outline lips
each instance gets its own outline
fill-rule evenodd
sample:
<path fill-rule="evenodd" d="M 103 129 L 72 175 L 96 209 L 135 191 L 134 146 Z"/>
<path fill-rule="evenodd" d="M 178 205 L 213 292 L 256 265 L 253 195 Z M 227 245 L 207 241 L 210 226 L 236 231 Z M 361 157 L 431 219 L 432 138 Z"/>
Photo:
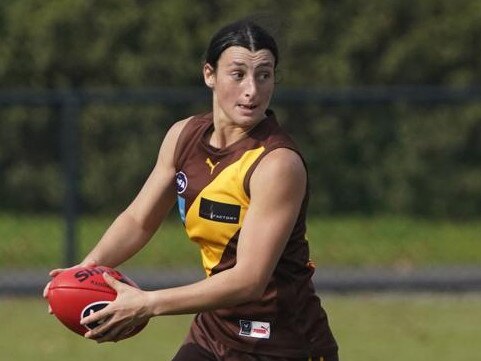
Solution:
<path fill-rule="evenodd" d="M 243 109 L 248 110 L 252 110 L 256 108 L 257 106 L 258 105 L 250 104 L 239 104 L 238 106 L 242 108 Z"/>

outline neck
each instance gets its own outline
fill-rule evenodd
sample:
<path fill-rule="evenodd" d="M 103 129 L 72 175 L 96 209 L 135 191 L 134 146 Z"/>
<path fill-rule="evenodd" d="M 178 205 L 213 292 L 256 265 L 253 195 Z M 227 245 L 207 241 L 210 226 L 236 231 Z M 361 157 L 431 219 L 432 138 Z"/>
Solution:
<path fill-rule="evenodd" d="M 212 146 L 219 149 L 227 147 L 236 142 L 248 136 L 249 131 L 255 127 L 259 122 L 259 121 L 252 124 L 238 124 L 230 119 L 220 107 L 219 107 L 214 100 L 213 113 L 213 118 L 214 130 L 210 136 L 209 143 Z"/>
<path fill-rule="evenodd" d="M 249 132 L 253 127 L 247 128 L 237 127 L 234 125 L 223 121 L 218 118 L 214 117 L 214 129 L 211 135 L 210 134 L 209 144 L 214 147 L 219 149 L 227 147 L 236 142 L 244 138 L 246 138 Z"/>

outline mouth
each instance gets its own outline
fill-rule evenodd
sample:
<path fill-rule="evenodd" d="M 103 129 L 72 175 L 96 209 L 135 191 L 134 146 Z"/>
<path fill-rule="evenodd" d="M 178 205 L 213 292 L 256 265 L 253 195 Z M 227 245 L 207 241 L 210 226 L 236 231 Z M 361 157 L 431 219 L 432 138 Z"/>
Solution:
<path fill-rule="evenodd" d="M 256 106 L 258 105 L 252 104 L 238 104 L 238 106 L 242 109 L 248 110 L 252 110 L 258 107 Z"/>

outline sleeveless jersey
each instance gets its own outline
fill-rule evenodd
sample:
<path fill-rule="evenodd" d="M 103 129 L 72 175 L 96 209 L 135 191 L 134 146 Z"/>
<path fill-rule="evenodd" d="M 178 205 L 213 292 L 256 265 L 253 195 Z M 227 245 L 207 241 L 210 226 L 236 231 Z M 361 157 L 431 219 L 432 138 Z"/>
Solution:
<path fill-rule="evenodd" d="M 272 150 L 281 147 L 298 151 L 294 143 L 278 124 L 272 111 L 267 111 L 267 117 L 249 132 L 248 136 L 223 149 L 218 149 L 209 145 L 208 137 L 213 130 L 212 113 L 196 116 L 189 120 L 179 137 L 174 156 L 179 212 L 189 238 L 199 245 L 205 272 L 208 277 L 233 267 L 236 262 L 236 248 L 244 217 L 249 207 L 249 180 L 259 161 Z M 247 352 L 286 357 L 303 357 L 327 355 L 337 352 L 337 346 L 329 327 L 327 317 L 315 292 L 311 279 L 314 269 L 310 264 L 305 222 L 308 194 L 307 190 L 297 221 L 261 300 L 232 307 L 198 314 L 192 324 L 191 335 L 202 334 L 199 338 L 211 337 L 232 348 Z M 258 242 L 263 242 L 260 234 Z"/>

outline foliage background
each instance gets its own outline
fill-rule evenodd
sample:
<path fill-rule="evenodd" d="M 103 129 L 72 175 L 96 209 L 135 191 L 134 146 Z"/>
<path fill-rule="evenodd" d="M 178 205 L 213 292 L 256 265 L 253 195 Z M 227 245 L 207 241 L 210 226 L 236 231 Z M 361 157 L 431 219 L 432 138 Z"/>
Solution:
<path fill-rule="evenodd" d="M 11 270 L 59 266 L 62 258 L 63 222 L 56 214 L 62 208 L 66 185 L 62 173 L 62 109 L 55 105 L 7 105 L 1 100 L 24 90 L 134 89 L 203 87 L 200 71 L 203 53 L 213 32 L 227 22 L 253 14 L 275 32 L 281 47 L 278 89 L 329 90 L 371 87 L 386 93 L 399 86 L 463 89 L 479 89 L 481 73 L 481 3 L 477 0 L 200 0 L 1 0 L 0 9 L 0 264 L 8 280 L 17 276 Z M 311 217 L 311 251 L 320 266 L 381 267 L 395 267 L 406 273 L 412 266 L 455 265 L 479 265 L 479 216 L 481 212 L 481 104 L 476 101 L 441 103 L 399 101 L 379 104 L 344 101 L 329 104 L 312 102 L 301 106 L 294 100 L 272 104 L 282 121 L 298 142 L 308 163 L 312 188 L 311 211 L 324 217 Z M 396 294 L 373 298 L 364 294 L 322 297 L 341 347 L 342 359 L 398 360 L 417 358 L 435 360 L 452 356 L 459 360 L 473 360 L 479 355 L 479 297 L 466 295 L 405 297 Z M 80 253 L 86 253 L 112 220 L 112 214 L 128 203 L 153 166 L 162 137 L 173 122 L 210 106 L 205 101 L 179 101 L 179 105 L 82 103 L 78 120 L 80 151 L 79 185 L 83 216 L 80 222 Z M 103 353 L 129 360 L 141 353 L 147 358 L 171 357 L 186 333 L 190 316 L 156 319 L 143 334 L 126 342 L 100 348 L 63 329 L 46 311 L 38 291 L 38 300 L 1 298 L 0 318 L 13 327 L 0 328 L 7 360 L 96 358 Z M 199 263 L 197 251 L 180 236 L 177 222 L 167 223 L 147 251 L 134 260 L 132 266 L 177 267 Z"/>
<path fill-rule="evenodd" d="M 0 3 L 0 90 L 7 94 L 13 89 L 141 89 L 155 87 L 202 87 L 201 68 L 203 53 L 212 34 L 224 23 L 252 14 L 277 35 L 281 49 L 278 89 L 331 89 L 364 87 L 421 86 L 460 88 L 477 87 L 481 76 L 481 2 L 474 0 L 372 0 L 368 2 L 357 0 L 246 0 L 242 1 L 132 0 L 5 0 Z M 299 106 L 294 102 L 273 104 L 285 126 L 299 143 L 309 165 L 313 189 L 311 212 L 319 214 L 368 214 L 387 213 L 464 219 L 481 215 L 481 105 L 477 102 L 441 104 L 398 102 L 376 105 L 342 103 L 337 105 L 315 104 Z M 163 135 L 174 121 L 210 107 L 208 103 L 188 102 L 180 106 L 125 104 L 118 105 L 83 104 L 79 120 L 81 152 L 80 195 L 83 212 L 96 213 L 117 210 L 128 203 L 152 167 Z M 18 105 L 0 108 L 0 208 L 5 210 L 53 212 L 61 208 L 64 188 L 61 166 L 61 110 L 54 106 L 26 107 Z"/>

